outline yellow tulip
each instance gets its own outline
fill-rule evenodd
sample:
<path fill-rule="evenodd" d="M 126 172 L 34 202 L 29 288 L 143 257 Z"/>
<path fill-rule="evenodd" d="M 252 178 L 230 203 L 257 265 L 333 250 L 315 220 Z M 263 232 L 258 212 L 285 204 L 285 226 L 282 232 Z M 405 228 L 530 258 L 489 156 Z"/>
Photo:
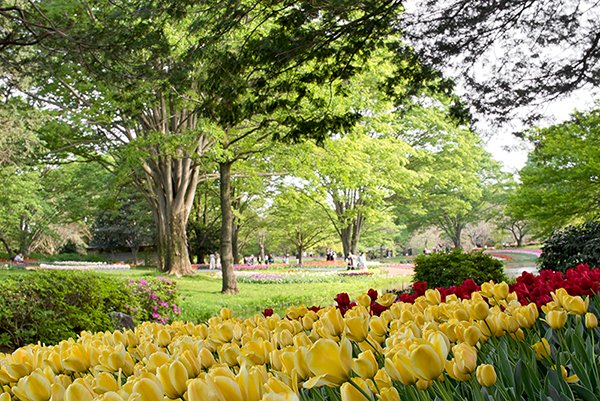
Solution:
<path fill-rule="evenodd" d="M 475 346 L 478 342 L 481 337 L 481 331 L 478 326 L 472 325 L 471 325 L 463 332 L 464 341 L 470 345 Z"/>
<path fill-rule="evenodd" d="M 476 376 L 477 380 L 481 386 L 486 387 L 491 387 L 496 383 L 497 377 L 495 370 L 493 365 L 487 364 L 483 364 L 478 366 L 476 372 Z"/>
<path fill-rule="evenodd" d="M 0 394 L 0 401 L 11 401 L 11 397 L 9 393 L 4 393 Z"/>
<path fill-rule="evenodd" d="M 426 381 L 430 381 L 438 378 L 441 374 L 444 368 L 444 364 L 439 355 L 431 344 L 420 344 L 410 352 L 410 359 L 414 373 L 419 378 Z"/>
<path fill-rule="evenodd" d="M 372 394 L 370 389 L 365 381 L 358 378 L 352 379 L 354 386 L 352 383 L 348 382 L 342 384 L 340 389 L 341 399 L 343 401 L 363 401 L 372 399 Z M 357 387 L 359 387 L 364 392 L 361 392 Z M 363 393 L 367 394 L 368 398 L 367 399 Z"/>
<path fill-rule="evenodd" d="M 80 382 L 76 381 L 67 388 L 64 394 L 64 401 L 91 401 L 94 399 L 94 395 L 85 385 Z M 157 399 L 148 399 L 148 401 L 160 401 Z"/>
<path fill-rule="evenodd" d="M 598 320 L 595 314 L 589 312 L 585 314 L 585 324 L 586 328 L 591 329 L 598 327 Z"/>
<path fill-rule="evenodd" d="M 90 361 L 89 354 L 81 344 L 75 344 L 70 348 L 68 349 L 62 359 L 63 359 L 62 364 L 66 370 L 74 372 L 83 372 L 87 370 L 90 366 Z"/>
<path fill-rule="evenodd" d="M 377 316 L 373 316 L 370 320 L 369 325 L 370 333 L 377 341 L 381 343 L 387 334 L 388 332 L 388 327 L 386 322 L 382 318 Z"/>
<path fill-rule="evenodd" d="M 551 310 L 546 313 L 546 321 L 551 328 L 556 330 L 561 328 L 565 325 L 567 318 L 567 312 L 560 310 Z"/>
<path fill-rule="evenodd" d="M 453 312 L 453 314 L 454 318 L 460 321 L 464 321 L 469 320 L 470 317 L 468 313 L 465 308 L 461 307 L 457 307 Z"/>
<path fill-rule="evenodd" d="M 471 378 L 471 374 L 466 374 L 457 369 L 456 364 L 454 359 L 450 360 L 445 362 L 445 369 L 448 375 L 455 380 L 460 381 L 467 381 Z"/>
<path fill-rule="evenodd" d="M 425 293 L 425 298 L 427 302 L 431 305 L 437 305 L 441 303 L 441 295 L 438 289 L 427 289 Z"/>
<path fill-rule="evenodd" d="M 306 362 L 309 369 L 315 376 L 303 384 L 305 388 L 319 387 L 324 385 L 329 386 L 336 386 L 346 381 L 350 377 L 352 366 L 352 347 L 349 340 L 343 339 L 339 345 L 334 341 L 330 339 L 318 339 L 306 354 Z"/>
<path fill-rule="evenodd" d="M 564 307 L 567 312 L 579 315 L 582 315 L 587 312 L 589 305 L 589 297 L 587 297 L 585 301 L 579 296 L 569 296 L 564 299 Z"/>
<path fill-rule="evenodd" d="M 187 391 L 187 401 L 226 401 L 218 390 L 213 382 L 210 378 L 204 379 L 199 378 L 189 381 Z"/>
<path fill-rule="evenodd" d="M 370 308 L 369 307 L 371 303 L 371 299 L 368 294 L 364 293 L 356 297 L 356 303 L 361 306 L 368 308 Z"/>
<path fill-rule="evenodd" d="M 426 339 L 433 347 L 438 354 L 441 360 L 444 361 L 447 359 L 448 354 L 450 350 L 450 342 L 446 335 L 440 331 L 432 331 L 427 335 Z"/>
<path fill-rule="evenodd" d="M 298 305 L 300 306 L 293 306 L 289 307 L 286 311 L 286 315 L 291 319 L 294 320 L 307 314 L 309 311 L 307 307 L 303 305 Z"/>
<path fill-rule="evenodd" d="M 117 393 L 113 391 L 109 391 L 95 398 L 95 401 L 124 401 L 123 397 L 122 397 Z M 55 400 L 50 400 L 53 401 Z"/>
<path fill-rule="evenodd" d="M 258 401 L 261 399 L 263 390 L 263 377 L 257 369 L 253 369 L 250 371 L 245 367 L 241 367 L 240 371 L 236 377 L 236 381 L 241 391 L 243 396 L 243 400 L 248 401 Z"/>
<path fill-rule="evenodd" d="M 230 377 L 224 376 L 214 376 L 213 379 L 215 385 L 224 400 L 231 401 L 244 401 L 243 396 L 240 387 L 236 381 Z"/>
<path fill-rule="evenodd" d="M 202 348 L 199 352 L 199 357 L 201 364 L 202 368 L 207 369 L 213 366 L 216 362 L 212 353 L 206 348 Z"/>
<path fill-rule="evenodd" d="M 519 328 L 519 323 L 516 317 L 508 315 L 504 313 L 500 315 L 500 322 L 502 327 L 506 332 L 511 333 L 515 333 Z"/>
<path fill-rule="evenodd" d="M 322 336 L 329 338 L 339 339 L 345 328 L 344 320 L 339 309 L 332 307 L 323 315 L 319 321 L 322 325 L 323 331 Z"/>
<path fill-rule="evenodd" d="M 186 382 L 188 378 L 187 371 L 183 363 L 178 360 L 176 360 L 168 365 L 163 365 L 158 368 L 157 372 L 157 376 L 161 384 L 165 394 L 170 398 L 175 399 L 181 397 L 185 392 L 187 388 Z"/>
<path fill-rule="evenodd" d="M 378 371 L 378 364 L 376 359 L 372 351 L 368 350 L 360 353 L 353 361 L 353 370 L 357 375 L 363 379 L 369 379 L 373 378 Z"/>
<path fill-rule="evenodd" d="M 153 376 L 148 377 L 144 377 L 135 382 L 132 389 L 132 393 L 138 393 L 144 401 L 163 401 L 164 397 L 164 393 L 159 380 Z"/>
<path fill-rule="evenodd" d="M 580 380 L 577 375 L 575 374 L 569 376 L 565 367 L 561 365 L 561 371 L 563 379 L 568 383 L 574 383 Z"/>
<path fill-rule="evenodd" d="M 264 386 L 265 392 L 261 401 L 299 401 L 298 395 L 287 385 L 278 379 L 271 377 Z"/>
<path fill-rule="evenodd" d="M 383 389 L 385 388 L 392 387 L 392 382 L 390 377 L 386 371 L 385 369 L 379 369 L 375 375 L 373 379 L 373 380 L 379 389 Z"/>
<path fill-rule="evenodd" d="M 382 388 L 377 398 L 378 401 L 401 401 L 400 396 L 397 390 L 393 387 L 385 387 L 387 388 Z"/>
<path fill-rule="evenodd" d="M 404 351 L 400 351 L 391 358 L 386 358 L 384 365 L 386 371 L 392 380 L 400 381 L 403 385 L 411 385 L 416 383 L 417 378 L 412 366 L 409 354 Z"/>
<path fill-rule="evenodd" d="M 475 303 L 471 304 L 470 313 L 472 318 L 479 320 L 484 320 L 489 314 L 489 306 L 486 301 L 480 300 L 482 301 L 476 301 Z"/>
<path fill-rule="evenodd" d="M 232 319 L 233 315 L 233 313 L 231 309 L 227 308 L 222 308 L 219 312 L 221 319 L 226 320 Z"/>
<path fill-rule="evenodd" d="M 234 343 L 226 343 L 221 346 L 217 351 L 219 356 L 220 361 L 226 364 L 231 367 L 239 365 L 238 358 L 240 354 L 240 349 L 238 345 Z"/>
<path fill-rule="evenodd" d="M 566 298 L 570 297 L 568 293 L 565 288 L 559 288 L 550 294 L 556 306 L 560 307 L 564 307 L 564 302 Z"/>
<path fill-rule="evenodd" d="M 466 343 L 460 343 L 453 348 L 453 352 L 455 361 L 455 367 L 460 373 L 464 374 L 468 374 L 472 373 L 475 369 L 477 365 L 477 352 L 476 348 Z"/>
<path fill-rule="evenodd" d="M 492 287 L 491 292 L 492 290 L 492 295 L 498 300 L 503 300 L 507 298 L 509 293 L 509 287 L 507 283 L 506 282 L 502 282 L 497 284 L 496 284 Z"/>
<path fill-rule="evenodd" d="M 64 400 L 65 392 L 65 387 L 62 385 L 58 383 L 53 383 L 51 386 L 51 396 L 50 401 L 62 401 Z"/>
<path fill-rule="evenodd" d="M 170 363 L 170 356 L 166 353 L 162 351 L 156 352 L 149 356 L 146 363 L 146 367 L 149 372 L 155 373 L 159 367 L 164 365 Z"/>
<path fill-rule="evenodd" d="M 51 395 L 51 384 L 49 379 L 44 375 L 40 369 L 37 369 L 28 376 L 21 378 L 13 389 L 14 394 L 21 399 L 32 401 L 48 401 Z"/>
<path fill-rule="evenodd" d="M 347 318 L 345 320 L 346 327 L 345 331 L 349 339 L 356 342 L 360 342 L 364 341 L 367 337 L 369 329 L 369 324 L 368 319 L 362 316 L 357 316 L 353 317 Z"/>
<path fill-rule="evenodd" d="M 394 293 L 385 293 L 377 299 L 377 303 L 385 307 L 390 307 L 394 302 L 397 298 L 397 295 Z"/>
<path fill-rule="evenodd" d="M 536 359 L 539 360 L 547 359 L 549 358 L 551 354 L 551 350 L 550 345 L 546 338 L 542 338 L 541 341 L 539 341 L 532 345 L 532 347 L 536 355 Z"/>
<path fill-rule="evenodd" d="M 430 380 L 426 380 L 418 379 L 416 383 L 416 388 L 423 391 L 428 389 L 433 383 L 434 382 Z"/>
<path fill-rule="evenodd" d="M 93 384 L 93 388 L 95 392 L 100 394 L 109 392 L 110 390 L 115 392 L 119 390 L 119 386 L 113 375 L 109 373 L 105 372 L 101 372 L 94 377 Z"/>

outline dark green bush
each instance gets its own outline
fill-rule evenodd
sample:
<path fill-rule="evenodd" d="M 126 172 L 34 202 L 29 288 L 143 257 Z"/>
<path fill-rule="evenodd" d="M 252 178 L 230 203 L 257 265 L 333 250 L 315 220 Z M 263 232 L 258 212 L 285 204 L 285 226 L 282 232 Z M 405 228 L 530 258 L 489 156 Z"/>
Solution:
<path fill-rule="evenodd" d="M 554 233 L 544 244 L 542 248 L 542 253 L 539 259 L 539 264 L 541 269 L 550 269 L 564 272 L 568 269 L 576 266 L 581 263 L 587 263 L 592 267 L 596 267 L 600 266 L 600 221 L 591 221 L 579 227 L 572 226 Z"/>
<path fill-rule="evenodd" d="M 429 288 L 446 287 L 459 285 L 465 280 L 471 278 L 479 284 L 492 280 L 499 282 L 505 280 L 503 265 L 500 261 L 496 260 L 489 255 L 481 253 L 464 253 L 460 250 L 456 250 L 448 254 L 442 253 L 436 253 L 429 255 L 419 255 L 415 260 L 415 274 L 413 278 L 414 282 L 426 281 Z"/>
<path fill-rule="evenodd" d="M 78 335 L 82 330 L 95 331 L 113 330 L 113 325 L 108 312 L 114 311 L 127 313 L 127 305 L 135 302 L 124 281 L 94 273 L 73 271 L 59 272 L 35 271 L 37 272 L 5 273 L 0 283 L 0 345 L 6 348 L 14 348 L 39 341 L 46 344 L 54 344 L 60 341 Z"/>

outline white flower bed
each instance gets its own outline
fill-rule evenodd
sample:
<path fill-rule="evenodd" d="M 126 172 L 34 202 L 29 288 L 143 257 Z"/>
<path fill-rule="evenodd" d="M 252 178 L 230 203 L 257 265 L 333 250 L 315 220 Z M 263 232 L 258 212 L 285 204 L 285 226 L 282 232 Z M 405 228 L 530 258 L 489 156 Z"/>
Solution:
<path fill-rule="evenodd" d="M 51 264 L 41 264 L 38 266 L 30 266 L 29 269 L 56 270 L 126 270 L 130 269 L 130 265 L 126 264 L 111 264 L 99 262 L 58 262 Z"/>

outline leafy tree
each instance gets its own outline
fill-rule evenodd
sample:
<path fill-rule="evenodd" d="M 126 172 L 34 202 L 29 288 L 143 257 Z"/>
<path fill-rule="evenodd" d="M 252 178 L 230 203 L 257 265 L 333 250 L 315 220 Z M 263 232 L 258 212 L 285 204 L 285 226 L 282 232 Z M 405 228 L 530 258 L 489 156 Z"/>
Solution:
<path fill-rule="evenodd" d="M 504 0 L 491 2 L 483 0 L 427 0 L 415 4 L 412 10 L 404 15 L 403 25 L 407 34 L 423 59 L 436 66 L 452 68 L 461 75 L 468 88 L 466 95 L 476 108 L 502 121 L 515 115 L 510 112 L 524 105 L 536 106 L 582 88 L 596 90 L 600 81 L 600 9 L 594 1 L 543 0 L 537 1 Z M 538 116 L 531 109 L 528 115 L 530 119 Z"/>
<path fill-rule="evenodd" d="M 143 198 L 138 194 L 130 190 L 125 189 L 112 200 L 111 205 L 100 212 L 95 221 L 92 230 L 91 246 L 105 250 L 115 251 L 121 248 L 128 248 L 131 250 L 134 264 L 138 264 L 138 253 L 141 246 L 154 244 L 154 235 L 155 235 L 151 212 L 148 208 L 147 204 Z"/>
<path fill-rule="evenodd" d="M 220 211 L 219 192 L 216 181 L 205 181 L 199 184 L 188 223 L 189 245 L 191 255 L 196 255 L 197 263 L 205 263 L 205 257 L 219 249 L 220 227 L 219 223 L 221 218 Z"/>
<path fill-rule="evenodd" d="M 314 202 L 306 202 L 306 196 L 292 187 L 281 187 L 281 192 L 274 197 L 273 203 L 268 212 L 268 219 L 272 234 L 290 243 L 294 246 L 300 264 L 302 264 L 302 259 L 304 251 L 319 244 L 334 235 L 329 224 L 326 224 L 327 218 L 324 209 Z"/>
<path fill-rule="evenodd" d="M 500 166 L 483 147 L 478 136 L 469 130 L 450 125 L 438 127 L 435 134 L 429 133 L 421 135 L 414 132 L 409 133 L 418 151 L 411 161 L 410 167 L 420 174 L 421 180 L 415 191 L 408 197 L 397 197 L 398 212 L 398 220 L 405 223 L 413 230 L 435 226 L 442 230 L 452 242 L 455 248 L 461 248 L 461 238 L 463 231 L 468 224 L 488 219 L 489 213 L 495 211 L 494 205 L 502 189 L 504 177 L 500 170 Z"/>
<path fill-rule="evenodd" d="M 298 159 L 304 164 L 303 169 L 296 172 L 306 183 L 302 185 L 307 188 L 307 200 L 312 197 L 313 189 L 316 196 L 313 200 L 319 204 L 341 239 L 344 254 L 357 253 L 362 230 L 367 221 L 374 224 L 385 217 L 385 201 L 396 191 L 404 191 L 409 188 L 412 180 L 412 173 L 405 168 L 408 161 L 406 156 L 411 150 L 404 142 L 391 138 L 372 138 L 366 135 L 354 135 L 325 141 L 323 147 L 311 146 L 306 148 L 307 153 Z"/>
<path fill-rule="evenodd" d="M 35 4 L 61 33 L 47 37 L 43 46 L 24 54 L 20 67 L 26 66 L 42 90 L 25 90 L 31 98 L 57 106 L 69 124 L 47 130 L 55 134 L 50 142 L 54 149 L 65 149 L 92 158 L 103 152 L 111 152 L 114 168 L 127 169 L 152 206 L 157 227 L 160 267 L 178 275 L 190 271 L 185 230 L 197 185 L 204 171 L 201 159 L 214 149 L 220 167 L 222 185 L 228 185 L 230 164 L 236 157 L 228 152 L 231 143 L 271 124 L 282 126 L 274 135 L 295 139 L 309 135 L 322 136 L 349 123 L 348 118 L 327 119 L 320 115 L 311 120 L 295 112 L 305 102 L 312 103 L 310 85 L 327 83 L 354 74 L 353 58 L 379 45 L 381 36 L 389 31 L 395 15 L 389 12 L 398 2 L 371 0 L 360 2 L 309 1 L 291 4 L 284 2 L 240 2 L 232 13 L 228 3 L 166 2 L 64 2 L 57 6 L 50 2 Z M 231 265 L 231 236 L 223 232 L 221 241 L 224 273 L 224 292 L 236 292 Z M 223 188 L 223 231 L 228 231 L 232 221 L 228 198 L 229 188 Z"/>
<path fill-rule="evenodd" d="M 598 157 L 600 150 L 600 111 L 597 110 L 586 114 L 575 114 L 570 121 L 546 128 L 534 130 L 527 135 L 534 145 L 533 151 L 529 154 L 527 163 L 520 172 L 521 183 L 514 196 L 510 198 L 509 205 L 514 212 L 530 220 L 543 235 L 571 224 L 581 223 L 598 217 L 600 209 L 600 186 L 598 178 L 600 174 L 600 161 Z"/>

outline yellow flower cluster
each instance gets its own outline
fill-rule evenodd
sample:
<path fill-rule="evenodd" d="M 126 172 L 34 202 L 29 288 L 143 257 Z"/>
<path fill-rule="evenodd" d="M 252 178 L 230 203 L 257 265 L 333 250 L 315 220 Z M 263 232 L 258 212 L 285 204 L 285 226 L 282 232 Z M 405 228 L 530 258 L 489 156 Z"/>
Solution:
<path fill-rule="evenodd" d="M 29 401 L 155 401 L 174 400 L 197 401 L 209 400 L 232 401 L 297 401 L 301 391 L 325 386 L 339 388 L 343 401 L 360 400 L 398 401 L 400 397 L 394 382 L 424 390 L 445 375 L 463 382 L 474 376 L 483 387 L 494 386 L 497 373 L 492 365 L 478 364 L 479 347 L 491 337 L 509 335 L 518 340 L 524 339 L 524 330 L 532 327 L 539 316 L 535 304 L 521 305 L 505 283 L 487 283 L 468 301 L 449 295 L 443 304 L 438 290 L 429 290 L 412 304 L 393 301 L 395 297 L 386 295 L 378 301 L 390 308 L 378 316 L 370 316 L 366 296 L 360 296 L 358 304 L 343 316 L 337 308 L 331 307 L 315 312 L 303 306 L 288 308 L 287 318 L 255 316 L 245 320 L 234 318 L 230 310 L 224 309 L 205 324 L 176 322 L 170 325 L 144 323 L 133 331 L 96 333 L 83 332 L 77 340 L 70 339 L 55 346 L 28 345 L 10 354 L 0 354 L 0 401 L 16 400 Z M 546 319 L 553 328 L 564 324 L 562 315 L 556 317 L 552 312 L 585 314 L 588 303 L 557 290 L 554 304 L 548 307 Z M 533 347 L 540 358 L 547 358 L 551 350 L 547 343 L 541 342 Z"/>

